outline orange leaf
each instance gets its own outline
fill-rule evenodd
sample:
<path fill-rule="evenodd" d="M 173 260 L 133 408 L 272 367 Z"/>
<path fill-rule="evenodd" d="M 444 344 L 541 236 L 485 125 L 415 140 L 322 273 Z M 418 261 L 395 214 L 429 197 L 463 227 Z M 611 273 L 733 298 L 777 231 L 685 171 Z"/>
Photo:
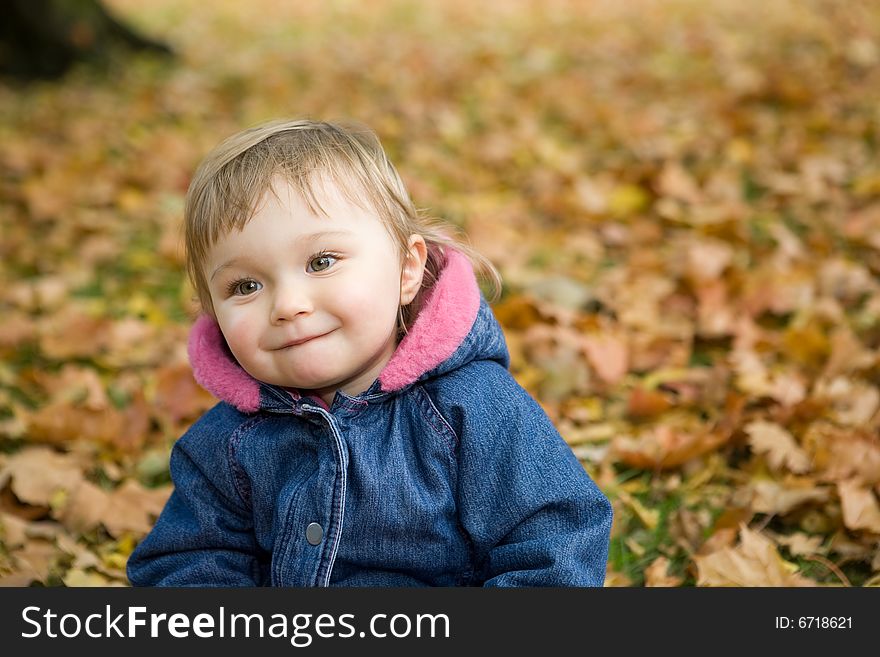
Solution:
<path fill-rule="evenodd" d="M 620 381 L 626 374 L 628 370 L 628 347 L 624 340 L 616 336 L 608 334 L 598 334 L 583 337 L 583 345 L 588 361 L 602 380 L 610 384 L 614 384 Z"/>

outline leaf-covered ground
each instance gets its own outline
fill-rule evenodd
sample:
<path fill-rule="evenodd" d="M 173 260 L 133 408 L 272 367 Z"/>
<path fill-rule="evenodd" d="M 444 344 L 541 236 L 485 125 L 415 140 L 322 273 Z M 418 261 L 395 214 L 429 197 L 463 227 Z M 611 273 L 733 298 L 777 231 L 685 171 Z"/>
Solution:
<path fill-rule="evenodd" d="M 0 87 L 0 563 L 0 584 L 125 585 L 124 563 L 170 492 L 167 462 L 171 443 L 213 400 L 191 380 L 185 354 L 186 330 L 194 309 L 181 269 L 180 219 L 188 178 L 201 156 L 220 139 L 245 126 L 282 115 L 356 119 L 375 127 L 420 206 L 459 225 L 503 273 L 506 289 L 495 309 L 509 339 L 515 375 L 541 402 L 585 466 L 612 499 L 616 511 L 607 581 L 609 586 L 774 585 L 880 585 L 880 282 L 880 4 L 867 0 L 501 1 L 391 2 L 114 0 L 109 3 L 128 23 L 173 45 L 178 61 L 116 58 L 109 67 L 79 67 L 59 83 Z"/>

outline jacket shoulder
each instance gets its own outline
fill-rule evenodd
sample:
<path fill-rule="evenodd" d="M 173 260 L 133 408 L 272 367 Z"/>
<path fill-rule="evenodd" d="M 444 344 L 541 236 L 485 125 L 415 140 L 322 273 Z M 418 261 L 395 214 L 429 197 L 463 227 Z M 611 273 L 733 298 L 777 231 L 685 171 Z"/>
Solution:
<path fill-rule="evenodd" d="M 476 413 L 486 421 L 511 421 L 514 417 L 522 419 L 528 417 L 534 420 L 545 420 L 546 415 L 536 400 L 520 385 L 506 368 L 495 360 L 477 360 L 433 380 L 426 385 L 426 390 L 441 410 L 454 416 L 471 413 Z"/>
<path fill-rule="evenodd" d="M 203 446 L 209 448 L 217 448 L 228 440 L 231 435 L 243 424 L 255 416 L 241 412 L 226 402 L 221 401 L 214 406 L 197 419 L 181 437 L 177 444 L 189 447 Z"/>
<path fill-rule="evenodd" d="M 171 475 L 176 486 L 186 485 L 194 477 L 209 482 L 229 499 L 239 504 L 244 497 L 239 471 L 234 454 L 236 437 L 240 435 L 252 425 L 262 420 L 261 414 L 247 414 L 239 411 L 226 402 L 220 402 L 205 413 L 183 434 L 173 446 L 170 464 Z"/>

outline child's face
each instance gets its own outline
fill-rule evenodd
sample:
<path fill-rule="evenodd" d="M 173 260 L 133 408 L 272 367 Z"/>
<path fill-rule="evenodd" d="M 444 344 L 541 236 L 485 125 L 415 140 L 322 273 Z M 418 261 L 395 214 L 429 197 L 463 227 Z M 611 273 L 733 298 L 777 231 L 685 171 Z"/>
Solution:
<path fill-rule="evenodd" d="M 241 366 L 256 379 L 275 385 L 313 390 L 330 404 L 337 389 L 355 396 L 370 386 L 396 349 L 396 320 L 401 298 L 401 267 L 398 249 L 378 217 L 345 200 L 333 185 L 325 184 L 326 192 L 319 201 L 329 216 L 316 216 L 285 181 L 274 185 L 278 195 L 267 194 L 255 215 L 240 232 L 234 230 L 219 239 L 210 251 L 205 267 L 216 317 L 228 345 Z M 404 294 L 403 304 L 409 302 L 417 289 Z"/>

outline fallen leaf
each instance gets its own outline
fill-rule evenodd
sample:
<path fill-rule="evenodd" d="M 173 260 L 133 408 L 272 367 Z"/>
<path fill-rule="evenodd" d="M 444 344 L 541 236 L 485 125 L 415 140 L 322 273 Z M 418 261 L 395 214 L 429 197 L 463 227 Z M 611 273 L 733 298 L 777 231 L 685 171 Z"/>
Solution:
<path fill-rule="evenodd" d="M 844 523 L 850 530 L 866 530 L 880 535 L 880 506 L 876 496 L 871 489 L 854 480 L 838 482 L 837 486 L 840 497 Z"/>
<path fill-rule="evenodd" d="M 764 421 L 752 421 L 743 428 L 749 436 L 749 443 L 756 453 L 765 455 L 770 466 L 777 470 L 784 468 L 796 473 L 804 473 L 810 470 L 811 464 L 810 458 L 806 452 L 798 446 L 792 435 L 782 427 L 775 423 Z"/>
<path fill-rule="evenodd" d="M 93 316 L 84 309 L 69 305 L 57 313 L 47 316 L 39 325 L 41 351 L 49 358 L 60 361 L 81 357 L 95 357 L 107 347 L 113 323 L 109 318 Z"/>
<path fill-rule="evenodd" d="M 172 426 L 176 426 L 185 421 L 194 419 L 218 402 L 213 396 L 196 383 L 191 368 L 186 364 L 181 364 L 159 367 L 156 374 L 155 408 L 170 421 Z"/>
<path fill-rule="evenodd" d="M 808 480 L 795 487 L 789 483 L 766 479 L 754 481 L 750 484 L 753 495 L 751 506 L 755 512 L 775 515 L 779 514 L 783 515 L 804 504 L 812 502 L 826 502 L 830 497 L 830 493 L 827 487 L 817 486 L 815 481 Z"/>
<path fill-rule="evenodd" d="M 83 482 L 82 465 L 77 457 L 59 453 L 47 447 L 28 447 L 12 455 L 0 473 L 0 488 L 6 480 L 11 480 L 11 489 L 18 499 L 25 503 L 37 506 L 49 506 L 53 495 L 60 490 L 72 492 Z"/>
<path fill-rule="evenodd" d="M 618 460 L 631 466 L 644 469 L 669 468 L 676 467 L 716 449 L 725 443 L 731 437 L 728 431 L 713 431 L 704 427 L 676 427 L 665 423 L 645 430 L 635 436 L 624 434 L 619 435 L 612 441 L 612 451 Z"/>
<path fill-rule="evenodd" d="M 787 536 L 780 535 L 775 537 L 776 542 L 787 547 L 793 556 L 807 556 L 817 554 L 823 554 L 828 551 L 823 548 L 824 540 L 822 536 L 814 535 L 809 535 L 803 532 L 796 532 Z"/>
<path fill-rule="evenodd" d="M 169 485 L 154 489 L 147 489 L 137 482 L 129 479 L 111 493 L 109 503 L 103 513 L 101 521 L 111 535 L 118 538 L 124 534 L 129 532 L 139 536 L 144 536 L 149 532 L 171 493 L 173 487 Z"/>
<path fill-rule="evenodd" d="M 694 561 L 697 567 L 697 586 L 765 587 L 770 586 L 799 587 L 814 586 L 818 583 L 799 574 L 796 565 L 782 559 L 772 541 L 742 525 L 740 529 L 740 544 L 734 547 L 724 548 L 703 556 L 695 556 Z"/>
<path fill-rule="evenodd" d="M 63 525 L 69 530 L 76 533 L 83 533 L 93 529 L 99 525 L 106 514 L 110 501 L 110 494 L 89 481 L 82 481 L 70 495 L 62 508 L 54 514 Z"/>
<path fill-rule="evenodd" d="M 80 568 L 71 568 L 63 577 L 64 584 L 68 587 L 96 587 L 121 586 L 121 584 L 113 582 L 100 573 L 87 571 Z"/>
<path fill-rule="evenodd" d="M 645 570 L 645 587 L 679 587 L 683 582 L 683 578 L 679 576 L 674 576 L 669 574 L 670 560 L 664 556 L 660 556 L 653 561 Z"/>
<path fill-rule="evenodd" d="M 22 546 L 25 542 L 27 537 L 26 530 L 28 522 L 12 514 L 0 512 L 0 538 L 3 544 L 9 550 Z"/>
<path fill-rule="evenodd" d="M 617 336 L 608 334 L 586 335 L 582 341 L 583 347 L 588 361 L 601 379 L 607 383 L 612 384 L 618 383 L 626 374 L 628 370 L 628 349 L 625 341 Z"/>

